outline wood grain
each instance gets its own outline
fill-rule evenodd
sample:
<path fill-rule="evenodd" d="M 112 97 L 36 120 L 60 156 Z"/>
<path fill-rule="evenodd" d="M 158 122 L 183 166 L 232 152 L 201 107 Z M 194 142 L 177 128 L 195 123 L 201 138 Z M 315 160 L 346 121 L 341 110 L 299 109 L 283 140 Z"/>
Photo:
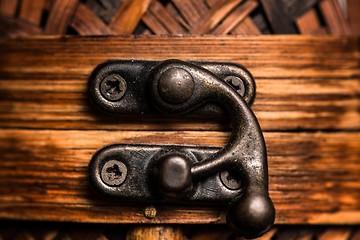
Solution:
<path fill-rule="evenodd" d="M 47 37 L 0 41 L 0 147 L 0 218 L 109 223 L 224 223 L 226 206 L 217 207 L 155 204 L 157 215 L 153 220 L 144 217 L 144 210 L 149 204 L 122 203 L 103 200 L 93 192 L 88 183 L 87 167 L 93 153 L 106 144 L 113 143 L 183 144 L 213 146 L 224 146 L 228 140 L 231 129 L 225 118 L 212 120 L 163 117 L 155 116 L 110 118 L 101 115 L 89 106 L 86 96 L 86 84 L 90 73 L 98 64 L 110 59 L 169 59 L 228 61 L 242 63 L 254 75 L 257 85 L 257 96 L 253 108 L 263 129 L 268 151 L 270 194 L 277 208 L 277 223 L 296 224 L 360 224 L 360 176 L 359 87 L 360 79 L 359 38 L 311 37 L 278 36 L 274 37 L 259 36 L 242 38 L 236 37 L 164 37 L 158 38 L 144 37 L 122 38 L 118 37 L 94 38 Z"/>
<path fill-rule="evenodd" d="M 0 217 L 5 218 L 93 222 L 156 223 L 191 223 L 224 222 L 224 207 L 201 207 L 197 208 L 184 206 L 155 205 L 157 212 L 156 218 L 148 219 L 144 217 L 145 204 L 126 204 L 102 200 L 91 189 L 87 180 L 87 166 L 92 155 L 98 149 L 107 144 L 116 142 L 120 143 L 185 144 L 195 145 L 199 143 L 206 146 L 222 146 L 226 143 L 229 133 L 225 132 L 193 131 L 186 132 L 170 131 L 163 132 L 143 131 L 67 130 L 9 130 L 1 130 L 0 143 L 1 160 L 0 165 Z M 360 133 L 266 133 L 265 137 L 267 145 L 270 182 L 270 193 L 277 210 L 277 223 L 331 223 L 354 224 L 360 222 L 360 208 L 358 199 L 360 198 L 360 166 L 359 162 L 360 148 Z"/>
<path fill-rule="evenodd" d="M 110 59 L 164 59 L 175 58 L 182 59 L 237 62 L 248 68 L 255 78 L 257 86 L 257 95 L 253 108 L 264 131 L 341 130 L 359 130 L 359 89 L 360 79 L 358 38 L 304 37 L 258 37 L 245 38 L 226 37 L 216 38 L 212 37 L 144 38 L 43 38 L 0 42 L 0 71 L 0 127 L 68 129 L 157 130 L 221 130 L 225 127 L 218 121 L 198 121 L 174 118 L 161 118 L 147 116 L 130 121 L 105 119 L 94 112 L 87 101 L 86 92 L 87 80 L 92 70 L 99 64 Z"/>

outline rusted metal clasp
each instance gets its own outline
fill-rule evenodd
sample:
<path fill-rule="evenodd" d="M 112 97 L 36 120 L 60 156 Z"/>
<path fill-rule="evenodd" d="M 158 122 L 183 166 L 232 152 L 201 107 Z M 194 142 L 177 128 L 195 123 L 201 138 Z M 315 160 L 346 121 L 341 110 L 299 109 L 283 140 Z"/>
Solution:
<path fill-rule="evenodd" d="M 93 184 L 98 191 L 105 195 L 123 200 L 150 201 L 202 202 L 218 204 L 230 203 L 226 221 L 236 232 L 246 237 L 258 237 L 267 231 L 275 220 L 275 210 L 268 193 L 267 159 L 264 138 L 256 118 L 249 107 L 255 96 L 255 85 L 251 74 L 242 66 L 230 63 L 194 62 L 187 62 L 176 60 L 161 61 L 114 61 L 105 63 L 96 68 L 89 81 L 89 90 L 92 98 L 97 106 L 104 111 L 117 114 L 152 114 L 156 113 L 175 114 L 190 114 L 196 110 L 197 114 L 222 114 L 225 110 L 231 114 L 233 129 L 229 143 L 223 148 L 212 148 L 200 146 L 170 146 L 113 144 L 100 149 L 93 157 L 90 164 L 90 177 Z"/>

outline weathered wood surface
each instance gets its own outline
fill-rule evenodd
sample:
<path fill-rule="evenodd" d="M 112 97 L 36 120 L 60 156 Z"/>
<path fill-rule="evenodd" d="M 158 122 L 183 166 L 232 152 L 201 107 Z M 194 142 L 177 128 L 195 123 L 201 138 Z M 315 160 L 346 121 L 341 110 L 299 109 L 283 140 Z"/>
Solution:
<path fill-rule="evenodd" d="M 156 218 L 150 220 L 144 217 L 144 209 L 147 205 L 116 203 L 102 200 L 91 190 L 87 181 L 87 167 L 92 154 L 103 145 L 110 143 L 199 144 L 211 146 L 224 146 L 229 136 L 228 124 L 222 120 L 199 120 L 154 117 L 111 119 L 101 116 L 90 107 L 86 99 L 86 83 L 90 73 L 96 65 L 109 59 L 160 59 L 177 58 L 187 60 L 209 60 L 237 62 L 246 66 L 255 77 L 257 85 L 257 97 L 253 108 L 264 131 L 268 151 L 270 192 L 277 209 L 277 223 L 360 224 L 360 120 L 359 105 L 360 63 L 359 42 L 357 38 L 260 36 L 248 38 L 223 37 L 149 38 L 39 38 L 0 42 L 0 191 L 0 218 L 126 223 L 224 223 L 224 206 L 212 208 L 204 206 L 195 207 L 183 206 L 155 205 L 158 211 Z"/>
<path fill-rule="evenodd" d="M 44 38 L 8 41 L 1 41 L 0 91 L 1 91 L 0 127 L 31 128 L 141 130 L 164 129 L 195 130 L 222 129 L 218 122 L 212 122 L 195 124 L 191 121 L 179 119 L 166 119 L 162 121 L 170 124 L 158 124 L 158 118 L 143 118 L 136 121 L 118 120 L 105 119 L 93 114 L 86 99 L 86 88 L 89 75 L 98 64 L 111 59 L 165 59 L 174 58 L 186 60 L 228 61 L 242 64 L 248 68 L 255 78 L 257 86 L 256 99 L 253 108 L 264 131 L 335 130 L 359 130 L 359 86 L 360 82 L 359 55 L 359 43 L 357 38 L 307 37 L 261 37 L 241 38 L 227 37 L 217 38 L 205 37 L 151 38 L 144 38 L 72 38 Z"/>
<path fill-rule="evenodd" d="M 88 182 L 87 171 L 89 160 L 94 152 L 106 144 L 114 142 L 124 143 L 183 144 L 201 144 L 209 146 L 223 146 L 228 138 L 228 133 L 203 131 L 202 132 L 120 131 L 113 132 L 88 130 L 3 130 L 0 139 L 0 150 L 1 154 L 0 169 L 0 216 L 8 218 L 63 220 L 96 222 L 159 223 L 163 222 L 176 223 L 215 223 L 224 221 L 224 208 L 191 207 L 181 206 L 172 207 L 164 205 L 155 205 L 157 212 L 156 218 L 150 220 L 144 217 L 144 208 L 148 205 L 140 204 L 133 205 L 103 201 L 92 192 Z M 267 144 L 270 182 L 270 192 L 277 209 L 277 223 L 360 223 L 359 199 L 360 195 L 359 157 L 360 133 L 264 133 Z"/>

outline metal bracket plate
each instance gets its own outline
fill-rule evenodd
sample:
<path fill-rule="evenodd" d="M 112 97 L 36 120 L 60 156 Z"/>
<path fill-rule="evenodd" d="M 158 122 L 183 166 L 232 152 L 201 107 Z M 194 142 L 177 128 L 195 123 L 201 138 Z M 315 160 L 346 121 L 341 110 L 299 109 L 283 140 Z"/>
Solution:
<path fill-rule="evenodd" d="M 91 181 L 93 185 L 99 193 L 115 199 L 143 201 L 160 201 L 164 199 L 157 192 L 156 183 L 151 176 L 158 161 L 166 156 L 175 154 L 185 156 L 195 164 L 204 160 L 217 153 L 222 148 L 216 148 L 192 146 L 172 146 L 140 145 L 126 145 L 117 144 L 104 147 L 95 154 L 90 164 L 89 171 Z M 215 204 L 223 204 L 228 202 L 235 197 L 240 195 L 242 190 L 241 183 L 241 179 L 237 178 L 235 174 L 229 175 L 228 171 L 213 174 L 213 175 L 200 181 L 196 182 L 191 191 L 183 198 L 187 201 L 204 202 Z M 119 178 L 124 180 L 118 183 Z M 178 198 L 176 201 L 185 201 Z"/>
<path fill-rule="evenodd" d="M 97 67 L 92 74 L 89 80 L 89 92 L 94 103 L 101 111 L 108 114 L 135 115 L 152 115 L 159 113 L 152 103 L 148 84 L 148 80 L 153 69 L 161 62 L 157 61 L 125 60 L 114 60 L 105 62 Z M 191 62 L 191 63 L 203 68 L 216 75 L 235 89 L 237 93 L 243 97 L 247 104 L 251 105 L 255 97 L 255 83 L 250 73 L 241 65 L 230 63 L 208 62 Z M 184 117 L 219 117 L 229 115 L 222 105 L 214 103 L 206 103 L 195 111 L 187 113 Z"/>

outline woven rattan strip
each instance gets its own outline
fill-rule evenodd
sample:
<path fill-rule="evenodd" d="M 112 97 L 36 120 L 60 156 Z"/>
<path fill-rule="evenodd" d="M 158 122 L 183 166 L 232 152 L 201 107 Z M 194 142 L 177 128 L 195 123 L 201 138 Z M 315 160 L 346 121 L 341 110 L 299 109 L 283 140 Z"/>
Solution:
<path fill-rule="evenodd" d="M 10 38 L 28 35 L 50 34 L 85 35 L 139 35 L 143 34 L 168 35 L 201 34 L 224 35 L 228 34 L 237 35 L 280 34 L 345 35 L 360 35 L 360 22 L 359 18 L 360 6 L 359 1 L 355 0 L 265 0 L 123 0 L 50 0 L 30 1 L 0 0 L 0 37 L 5 38 Z"/>

